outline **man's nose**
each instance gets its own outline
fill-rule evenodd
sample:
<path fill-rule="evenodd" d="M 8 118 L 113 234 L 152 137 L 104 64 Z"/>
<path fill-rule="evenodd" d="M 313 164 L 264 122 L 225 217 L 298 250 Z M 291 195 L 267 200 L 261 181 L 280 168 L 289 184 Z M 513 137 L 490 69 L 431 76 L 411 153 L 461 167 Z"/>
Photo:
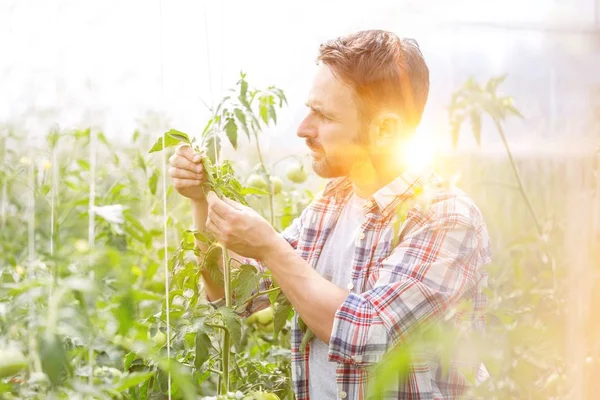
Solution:
<path fill-rule="evenodd" d="M 303 120 L 300 124 L 297 131 L 297 136 L 301 138 L 307 139 L 311 139 L 316 138 L 318 130 L 313 121 L 309 113 Z"/>

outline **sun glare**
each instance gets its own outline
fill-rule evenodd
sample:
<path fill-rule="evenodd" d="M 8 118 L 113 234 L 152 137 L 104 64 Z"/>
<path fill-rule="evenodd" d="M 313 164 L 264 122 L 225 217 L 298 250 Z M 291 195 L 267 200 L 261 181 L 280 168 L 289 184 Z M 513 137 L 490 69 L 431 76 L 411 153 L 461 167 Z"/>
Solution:
<path fill-rule="evenodd" d="M 418 132 L 413 139 L 408 144 L 403 144 L 399 146 L 399 153 L 402 154 L 402 158 L 406 164 L 410 169 L 423 170 L 432 167 L 433 165 L 435 154 L 435 149 L 428 137 L 428 136 Z"/>

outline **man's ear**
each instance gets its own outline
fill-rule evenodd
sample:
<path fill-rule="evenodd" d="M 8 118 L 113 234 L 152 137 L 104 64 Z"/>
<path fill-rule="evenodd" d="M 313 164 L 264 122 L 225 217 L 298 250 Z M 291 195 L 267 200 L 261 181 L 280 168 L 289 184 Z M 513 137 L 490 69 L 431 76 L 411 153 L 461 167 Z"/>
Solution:
<path fill-rule="evenodd" d="M 371 143 L 377 146 L 385 146 L 390 145 L 400 137 L 402 129 L 402 122 L 399 116 L 394 113 L 382 113 L 372 120 L 369 127 L 369 131 L 370 143 Z"/>

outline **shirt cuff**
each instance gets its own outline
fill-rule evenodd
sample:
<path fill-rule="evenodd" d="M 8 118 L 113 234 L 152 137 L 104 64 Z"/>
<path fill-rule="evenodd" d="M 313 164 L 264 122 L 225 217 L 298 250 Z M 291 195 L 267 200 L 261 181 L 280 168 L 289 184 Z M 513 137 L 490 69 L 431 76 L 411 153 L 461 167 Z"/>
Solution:
<path fill-rule="evenodd" d="M 354 365 L 358 367 L 367 367 L 380 362 L 385 354 L 389 340 L 387 331 L 382 321 L 375 316 L 375 312 L 371 304 L 362 296 L 351 292 L 348 297 L 335 314 L 329 345 L 329 361 Z"/>
<path fill-rule="evenodd" d="M 214 308 L 217 309 L 221 307 L 225 306 L 226 302 L 225 303 L 225 298 L 221 298 L 214 301 L 208 301 L 206 302 Z"/>

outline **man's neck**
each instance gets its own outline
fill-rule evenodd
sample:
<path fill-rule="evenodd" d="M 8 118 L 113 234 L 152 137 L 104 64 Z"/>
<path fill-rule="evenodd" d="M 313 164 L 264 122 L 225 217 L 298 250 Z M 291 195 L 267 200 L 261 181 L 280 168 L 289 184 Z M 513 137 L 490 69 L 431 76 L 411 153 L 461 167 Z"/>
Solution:
<path fill-rule="evenodd" d="M 398 165 L 395 163 L 385 163 L 385 167 L 375 167 L 372 163 L 365 162 L 361 163 L 357 163 L 351 170 L 349 176 L 352 183 L 354 193 L 359 197 L 365 199 L 370 197 L 380 189 L 388 184 L 399 176 L 405 169 L 403 166 Z"/>

